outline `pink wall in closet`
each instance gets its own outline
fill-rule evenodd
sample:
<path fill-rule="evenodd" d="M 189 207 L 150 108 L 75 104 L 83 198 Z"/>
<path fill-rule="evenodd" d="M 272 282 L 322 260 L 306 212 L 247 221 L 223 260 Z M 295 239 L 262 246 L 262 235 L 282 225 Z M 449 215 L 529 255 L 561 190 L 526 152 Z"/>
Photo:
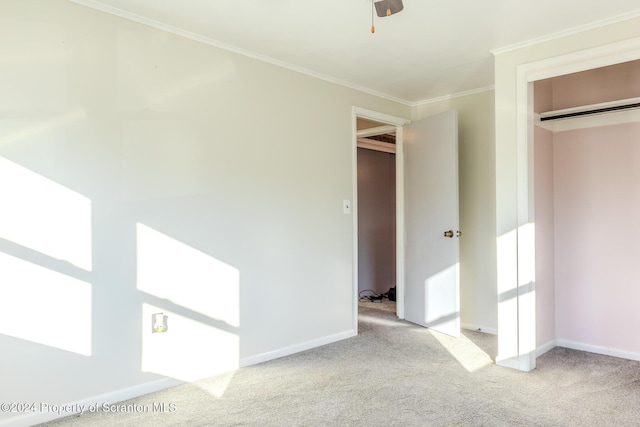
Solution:
<path fill-rule="evenodd" d="M 640 122 L 583 129 L 554 133 L 553 160 L 555 234 L 556 339 L 640 354 L 640 336 L 637 329 L 640 324 L 640 192 Z"/>
<path fill-rule="evenodd" d="M 552 132 L 535 126 L 535 169 L 536 267 L 536 325 L 538 347 L 553 343 L 602 352 L 627 353 L 631 358 L 640 358 L 640 337 L 635 330 L 640 323 L 640 310 L 636 306 L 640 300 L 640 123 L 593 127 L 560 132 Z M 535 82 L 534 111 L 541 112 L 635 97 L 640 97 L 640 60 L 624 63 Z"/>
<path fill-rule="evenodd" d="M 624 99 L 640 97 L 640 60 L 613 65 L 557 77 L 550 79 L 552 83 L 552 109 L 556 110 Z"/>
<path fill-rule="evenodd" d="M 534 188 L 536 248 L 535 252 L 536 266 L 536 336 L 537 346 L 543 346 L 556 339 L 555 288 L 554 209 L 553 148 L 553 132 L 539 127 L 535 127 L 535 148 L 534 152 L 535 176 Z"/>

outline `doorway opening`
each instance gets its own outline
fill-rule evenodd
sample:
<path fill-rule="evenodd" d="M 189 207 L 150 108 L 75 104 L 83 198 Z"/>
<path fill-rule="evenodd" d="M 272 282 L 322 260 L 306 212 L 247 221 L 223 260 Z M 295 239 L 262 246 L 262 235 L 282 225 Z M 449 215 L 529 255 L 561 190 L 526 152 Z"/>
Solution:
<path fill-rule="evenodd" d="M 375 139 L 368 137 L 376 135 L 392 134 L 396 137 L 394 143 L 395 149 L 394 160 L 395 180 L 395 234 L 395 282 L 396 297 L 395 306 L 395 313 L 398 318 L 404 319 L 404 213 L 404 184 L 403 137 L 403 126 L 409 123 L 409 120 L 353 106 L 352 112 L 352 184 L 354 201 L 353 206 L 353 259 L 354 263 L 352 289 L 353 300 L 352 311 L 352 328 L 357 334 L 358 328 L 358 317 L 360 298 L 359 257 L 359 231 L 358 227 L 359 219 L 358 188 L 358 137 L 369 139 L 364 143 L 381 147 L 391 143 L 383 141 L 371 142 Z M 381 290 L 386 286 L 382 281 Z M 359 125 L 361 132 L 358 136 Z"/>
<path fill-rule="evenodd" d="M 459 238 L 461 234 L 458 223 L 459 214 L 458 201 L 458 139 L 457 110 L 450 110 L 410 123 L 406 120 L 353 107 L 353 173 L 354 211 L 353 265 L 358 266 L 358 253 L 357 118 L 365 119 L 391 126 L 390 133 L 395 126 L 395 203 L 396 313 L 398 317 L 452 336 L 460 336 Z M 357 333 L 359 293 L 358 268 L 353 268 L 353 329 Z"/>
<path fill-rule="evenodd" d="M 358 295 L 359 305 L 370 306 L 396 313 L 396 162 L 395 158 L 396 148 L 396 127 L 358 117 L 357 122 L 357 195 L 358 213 L 357 217 L 358 261 Z"/>

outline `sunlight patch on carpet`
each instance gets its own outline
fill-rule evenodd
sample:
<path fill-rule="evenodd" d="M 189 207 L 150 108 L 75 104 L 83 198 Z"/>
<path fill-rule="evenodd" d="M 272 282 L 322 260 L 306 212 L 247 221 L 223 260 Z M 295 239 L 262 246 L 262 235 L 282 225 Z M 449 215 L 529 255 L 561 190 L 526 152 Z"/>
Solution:
<path fill-rule="evenodd" d="M 470 340 L 466 337 L 462 335 L 456 338 L 432 330 L 428 330 L 431 334 L 467 371 L 472 373 L 492 364 L 494 364 L 490 356 Z"/>
<path fill-rule="evenodd" d="M 213 377 L 198 381 L 194 383 L 197 387 L 211 395 L 218 398 L 222 397 L 229 386 L 235 375 L 236 370 L 228 372 Z"/>
<path fill-rule="evenodd" d="M 398 321 L 397 319 L 390 320 L 379 318 L 379 317 L 362 314 L 359 314 L 359 320 L 368 323 L 378 324 L 379 325 L 393 327 L 406 327 L 407 325 Z"/>

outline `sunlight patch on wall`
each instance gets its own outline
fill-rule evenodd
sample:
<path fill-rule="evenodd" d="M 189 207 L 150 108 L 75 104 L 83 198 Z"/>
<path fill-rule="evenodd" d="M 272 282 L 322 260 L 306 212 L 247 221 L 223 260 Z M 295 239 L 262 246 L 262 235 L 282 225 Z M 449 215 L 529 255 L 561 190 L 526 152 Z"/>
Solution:
<path fill-rule="evenodd" d="M 537 344 L 536 339 L 535 287 L 535 223 L 526 223 L 518 228 L 518 311 L 519 333 L 518 341 L 520 354 L 535 353 Z"/>
<path fill-rule="evenodd" d="M 2 204 L 0 211 L 0 237 L 54 258 L 65 261 L 88 271 L 92 270 L 91 225 L 91 203 L 90 199 L 55 182 L 0 156 L 0 200 Z"/>
<path fill-rule="evenodd" d="M 528 223 L 518 227 L 518 278 L 519 286 L 535 283 L 536 278 L 535 275 L 535 223 Z"/>
<path fill-rule="evenodd" d="M 239 271 L 233 267 L 143 224 L 137 223 L 137 239 L 138 245 L 137 262 L 138 268 L 137 285 L 138 289 L 157 297 L 166 299 L 176 304 L 227 324 L 234 327 L 239 327 Z"/>
<path fill-rule="evenodd" d="M 189 382 L 195 381 L 238 369 L 239 365 L 239 339 L 236 334 L 219 329 L 149 304 L 142 304 L 142 370 Z M 162 333 L 153 333 L 151 327 L 152 314 L 161 312 L 167 316 L 167 331 Z"/>
<path fill-rule="evenodd" d="M 497 361 L 502 361 L 518 356 L 518 328 L 517 315 L 518 311 L 517 290 L 517 232 L 515 229 L 502 235 L 497 238 L 497 258 L 500 263 L 497 273 L 498 313 L 498 352 Z"/>
<path fill-rule="evenodd" d="M 87 356 L 91 356 L 91 284 L 0 252 L 0 333 L 25 340 Z"/>
<path fill-rule="evenodd" d="M 441 327 L 454 330 L 459 328 L 459 295 L 456 288 L 450 284 L 458 282 L 458 276 L 459 264 L 457 263 L 431 276 L 425 280 L 425 312 L 426 316 L 425 321 L 428 324 L 436 323 Z M 454 311 L 450 310 L 455 307 Z"/>
<path fill-rule="evenodd" d="M 0 138 L 0 146 L 17 142 L 28 140 L 36 136 L 50 133 L 52 131 L 87 118 L 87 112 L 83 109 L 77 109 L 67 113 L 58 115 L 46 120 L 42 120 L 37 122 L 32 122 L 28 125 L 3 134 Z"/>
<path fill-rule="evenodd" d="M 460 337 L 452 337 L 430 329 L 429 331 L 434 338 L 469 372 L 475 372 L 489 365 L 493 364 L 491 357 L 474 343 L 462 334 Z"/>

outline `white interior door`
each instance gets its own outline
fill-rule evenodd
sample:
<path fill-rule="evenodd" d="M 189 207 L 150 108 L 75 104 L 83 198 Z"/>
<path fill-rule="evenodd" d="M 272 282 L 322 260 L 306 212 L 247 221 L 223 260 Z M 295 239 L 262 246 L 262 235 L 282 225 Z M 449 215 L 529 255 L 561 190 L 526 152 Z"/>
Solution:
<path fill-rule="evenodd" d="M 405 191 L 405 281 L 404 297 L 406 320 L 454 336 L 460 336 L 459 247 L 458 161 L 457 111 L 452 110 L 406 125 L 403 131 Z"/>

